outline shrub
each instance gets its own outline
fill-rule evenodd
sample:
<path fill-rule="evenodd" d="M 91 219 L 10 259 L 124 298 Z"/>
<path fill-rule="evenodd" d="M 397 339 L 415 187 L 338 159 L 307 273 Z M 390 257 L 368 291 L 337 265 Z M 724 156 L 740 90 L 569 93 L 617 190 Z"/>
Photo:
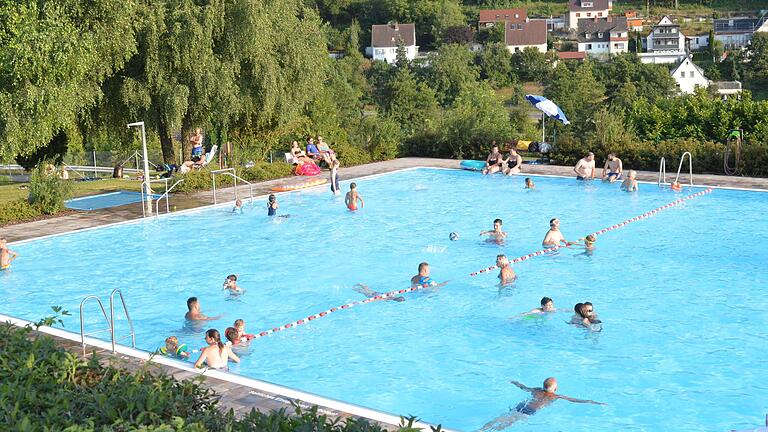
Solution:
<path fill-rule="evenodd" d="M 203 190 L 208 190 L 212 188 L 212 177 L 211 170 L 207 168 L 203 168 L 203 169 L 191 171 L 185 174 L 180 174 L 174 175 L 174 179 L 183 179 L 184 181 L 176 186 L 174 191 L 188 193 Z M 218 175 L 216 178 L 217 187 L 232 185 L 232 177 L 224 175 Z"/>
<path fill-rule="evenodd" d="M 58 346 L 50 336 L 33 334 L 31 328 L 19 328 L 3 322 L 0 326 L 0 403 L 0 430 L 56 430 L 87 431 L 106 430 L 221 431 L 243 432 L 250 431 L 280 431 L 303 430 L 337 432 L 383 432 L 381 427 L 363 420 L 348 419 L 341 421 L 318 414 L 316 406 L 309 410 L 295 409 L 293 415 L 284 409 L 266 414 L 253 410 L 242 418 L 236 418 L 233 411 L 223 412 L 214 392 L 201 384 L 203 378 L 179 381 L 163 373 L 150 373 L 150 362 L 133 372 L 100 364 L 95 354 L 90 360 L 84 360 Z M 416 431 L 411 427 L 415 418 L 402 421 L 401 431 Z M 49 323 L 57 321 L 55 317 L 48 319 Z"/>
<path fill-rule="evenodd" d="M 282 162 L 267 163 L 265 162 L 257 162 L 253 167 L 247 168 L 237 168 L 236 174 L 240 177 L 250 182 L 262 181 L 285 177 L 292 175 L 292 165 Z"/>
<path fill-rule="evenodd" d="M 33 219 L 41 215 L 40 211 L 37 208 L 30 205 L 27 199 L 21 198 L 16 200 L 3 203 L 0 207 L 0 225 L 15 223 L 21 221 Z"/>
<path fill-rule="evenodd" d="M 57 213 L 65 209 L 65 205 L 64 201 L 71 196 L 73 190 L 73 186 L 70 182 L 63 180 L 58 176 L 56 168 L 52 165 L 42 161 L 34 170 L 30 179 L 28 200 L 30 204 L 42 213 L 49 215 Z"/>

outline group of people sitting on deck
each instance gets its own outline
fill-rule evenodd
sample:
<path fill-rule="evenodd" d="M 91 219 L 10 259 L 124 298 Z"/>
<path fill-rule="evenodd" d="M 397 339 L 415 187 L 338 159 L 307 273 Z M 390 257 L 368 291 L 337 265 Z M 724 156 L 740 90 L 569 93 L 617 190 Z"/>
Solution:
<path fill-rule="evenodd" d="M 523 160 L 522 156 L 517 152 L 513 144 L 509 144 L 509 149 L 505 156 L 499 150 L 499 146 L 493 140 L 491 152 L 486 159 L 486 165 L 481 172 L 485 175 L 499 172 L 505 175 L 517 174 L 521 172 Z"/>
<path fill-rule="evenodd" d="M 294 140 L 291 145 L 290 154 L 291 154 L 295 172 L 300 172 L 299 167 L 305 164 L 319 164 L 323 161 L 329 169 L 339 166 L 339 162 L 335 153 L 323 139 L 321 135 L 317 137 L 317 144 L 312 136 L 306 138 L 306 151 L 302 149 L 298 142 Z"/>

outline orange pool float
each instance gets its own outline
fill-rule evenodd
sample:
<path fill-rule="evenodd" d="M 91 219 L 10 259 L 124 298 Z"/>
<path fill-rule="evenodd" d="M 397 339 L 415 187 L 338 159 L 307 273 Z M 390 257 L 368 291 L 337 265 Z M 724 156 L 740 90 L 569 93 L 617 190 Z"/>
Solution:
<path fill-rule="evenodd" d="M 282 184 L 271 188 L 272 191 L 281 192 L 291 191 L 301 189 L 308 188 L 321 185 L 327 183 L 328 180 L 325 178 L 313 178 L 305 180 L 297 181 L 289 183 Z"/>

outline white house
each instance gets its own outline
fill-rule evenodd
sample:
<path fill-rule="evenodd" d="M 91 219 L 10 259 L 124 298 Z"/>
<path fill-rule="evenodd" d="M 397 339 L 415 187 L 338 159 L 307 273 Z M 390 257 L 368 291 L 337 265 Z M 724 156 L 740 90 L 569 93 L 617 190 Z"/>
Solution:
<path fill-rule="evenodd" d="M 396 61 L 396 54 L 398 45 L 402 43 L 406 52 L 406 56 L 409 60 L 413 60 L 416 56 L 419 48 L 416 44 L 415 31 L 415 24 L 405 24 L 391 23 L 384 25 L 372 25 L 371 45 L 367 51 L 368 55 L 372 56 L 373 60 L 381 60 L 391 64 Z"/>
<path fill-rule="evenodd" d="M 568 7 L 568 11 L 566 17 L 566 25 L 569 30 L 578 30 L 578 21 L 581 19 L 604 18 L 609 16 L 610 11 L 612 8 L 612 0 L 569 0 Z"/>
<path fill-rule="evenodd" d="M 676 63 L 686 58 L 686 38 L 680 31 L 680 26 L 672 21 L 668 16 L 664 16 L 653 28 L 651 32 L 646 39 L 646 46 L 647 52 L 638 54 L 640 61 L 644 63 Z"/>
<path fill-rule="evenodd" d="M 715 19 L 713 22 L 715 39 L 721 41 L 725 49 L 741 48 L 747 45 L 755 32 L 768 32 L 768 13 L 759 18 L 748 18 L 744 17 L 740 18 Z"/>
<path fill-rule="evenodd" d="M 686 43 L 689 50 L 694 51 L 701 50 L 705 49 L 709 47 L 709 34 L 700 34 L 702 35 L 686 36 Z"/>
<path fill-rule="evenodd" d="M 671 73 L 676 82 L 680 92 L 683 93 L 693 93 L 697 86 L 708 88 L 711 82 L 705 77 L 704 72 L 700 67 L 693 63 L 691 59 L 686 57 L 677 67 L 673 69 Z"/>
<path fill-rule="evenodd" d="M 610 55 L 614 55 L 624 53 L 628 51 L 628 38 L 627 21 L 626 17 L 620 16 L 609 16 L 606 18 L 583 19 L 579 20 L 577 33 L 578 51 L 599 59 L 607 59 Z"/>

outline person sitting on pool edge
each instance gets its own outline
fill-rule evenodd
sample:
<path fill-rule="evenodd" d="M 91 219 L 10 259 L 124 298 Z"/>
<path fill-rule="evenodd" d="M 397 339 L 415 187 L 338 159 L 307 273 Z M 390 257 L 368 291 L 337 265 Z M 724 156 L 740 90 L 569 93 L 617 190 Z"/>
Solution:
<path fill-rule="evenodd" d="M 598 401 L 578 399 L 556 394 L 558 386 L 557 380 L 553 376 L 545 379 L 541 388 L 531 388 L 513 380 L 510 382 L 522 390 L 531 393 L 532 397 L 530 400 L 519 403 L 511 414 L 501 416 L 489 422 L 480 429 L 481 431 L 490 430 L 500 430 L 505 429 L 515 422 L 524 418 L 535 414 L 541 409 L 547 406 L 556 400 L 561 399 L 575 403 L 586 403 L 600 405 L 607 405 Z"/>
<path fill-rule="evenodd" d="M 218 320 L 223 315 L 219 315 L 214 317 L 209 317 L 200 312 L 200 305 L 197 297 L 190 297 L 187 301 L 188 312 L 185 315 L 185 319 L 191 321 L 207 321 Z"/>
<path fill-rule="evenodd" d="M 499 148 L 493 140 L 492 145 L 491 153 L 487 157 L 486 162 L 486 166 L 483 168 L 482 173 L 484 175 L 488 174 L 492 174 L 501 170 L 502 166 L 501 159 L 502 161 L 502 156 L 499 151 Z"/>
<path fill-rule="evenodd" d="M 482 231 L 479 236 L 488 236 L 487 241 L 502 242 L 508 234 L 502 231 L 503 220 L 498 218 L 493 221 L 493 230 L 487 231 Z"/>
<path fill-rule="evenodd" d="M 617 158 L 614 153 L 609 153 L 602 172 L 602 180 L 612 183 L 617 180 L 621 180 L 623 169 L 623 167 L 621 159 Z"/>
<path fill-rule="evenodd" d="M 500 268 L 500 272 L 498 276 L 501 285 L 507 285 L 513 283 L 517 278 L 515 273 L 511 266 L 509 259 L 503 254 L 497 255 L 496 265 Z"/>
<path fill-rule="evenodd" d="M 505 175 L 509 176 L 513 174 L 517 174 L 521 172 L 521 167 L 523 160 L 522 156 L 517 153 L 514 147 L 511 147 L 508 154 L 507 158 L 503 160 L 502 170 Z"/>
<path fill-rule="evenodd" d="M 439 287 L 443 286 L 448 282 L 438 283 L 431 279 L 430 274 L 430 270 L 428 262 L 421 262 L 418 267 L 418 274 L 411 278 L 411 283 L 412 287 Z"/>
<path fill-rule="evenodd" d="M 560 243 L 564 243 L 567 247 L 569 244 L 565 239 L 563 235 L 559 229 L 560 223 L 559 218 L 552 218 L 550 221 L 550 228 L 542 242 L 542 246 L 548 248 L 554 247 L 560 245 Z"/>
<path fill-rule="evenodd" d="M 357 185 L 353 181 L 350 185 L 350 189 L 347 193 L 345 199 L 345 204 L 350 211 L 354 211 L 358 210 L 357 203 L 359 201 L 360 205 L 360 209 L 364 207 L 364 202 L 362 197 L 357 191 Z"/>
<path fill-rule="evenodd" d="M 639 190 L 638 185 L 636 178 L 636 170 L 630 170 L 628 177 L 624 181 L 621 186 L 621 190 L 628 192 L 635 192 Z"/>
<path fill-rule="evenodd" d="M 17 253 L 7 248 L 7 241 L 4 237 L 0 239 L 0 271 L 10 269 L 12 261 L 16 259 L 18 255 Z"/>
<path fill-rule="evenodd" d="M 524 315 L 530 315 L 550 313 L 558 311 L 554 307 L 553 300 L 546 296 L 541 299 L 540 303 L 541 307 L 532 309 L 532 310 L 523 314 Z"/>
<path fill-rule="evenodd" d="M 195 363 L 195 368 L 202 368 L 204 363 L 210 368 L 215 369 L 226 369 L 228 360 L 231 359 L 238 364 L 240 359 L 230 348 L 221 341 L 219 332 L 213 328 L 206 331 L 205 340 L 208 346 L 200 350 L 200 356 Z"/>

